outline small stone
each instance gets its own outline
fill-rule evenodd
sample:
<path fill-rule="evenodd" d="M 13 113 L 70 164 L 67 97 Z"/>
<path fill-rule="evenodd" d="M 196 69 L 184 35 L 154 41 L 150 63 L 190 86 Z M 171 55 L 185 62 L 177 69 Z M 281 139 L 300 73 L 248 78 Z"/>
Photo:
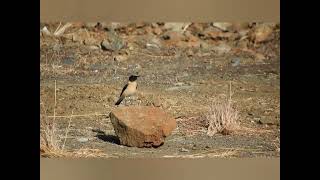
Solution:
<path fill-rule="evenodd" d="M 101 48 L 98 46 L 92 45 L 87 47 L 91 50 L 97 50 Z"/>
<path fill-rule="evenodd" d="M 217 22 L 212 24 L 213 26 L 218 28 L 222 30 L 223 31 L 230 31 L 232 28 L 232 24 L 231 23 L 227 23 Z"/>
<path fill-rule="evenodd" d="M 240 59 L 236 58 L 237 59 L 232 59 L 231 61 L 231 65 L 234 67 L 238 66 L 239 64 L 240 66 Z"/>
<path fill-rule="evenodd" d="M 156 35 L 160 35 L 162 32 L 161 28 L 157 27 L 155 29 L 154 27 L 153 33 Z"/>
<path fill-rule="evenodd" d="M 51 34 L 49 30 L 48 30 L 46 26 L 45 25 L 41 31 L 44 35 L 46 35 L 50 36 Z"/>
<path fill-rule="evenodd" d="M 151 23 L 151 27 L 154 28 L 156 28 L 160 26 L 156 23 Z"/>
<path fill-rule="evenodd" d="M 241 31 L 246 30 L 249 28 L 249 23 L 247 22 L 240 22 L 236 23 L 233 23 L 232 28 L 232 30 L 237 32 Z"/>
<path fill-rule="evenodd" d="M 153 29 L 149 26 L 148 26 L 144 28 L 146 33 L 150 35 L 151 34 L 153 33 Z"/>
<path fill-rule="evenodd" d="M 261 117 L 258 122 L 259 122 L 259 124 L 274 125 L 278 124 L 275 122 L 276 121 L 270 118 L 265 117 Z"/>
<path fill-rule="evenodd" d="M 262 61 L 266 59 L 266 58 L 263 54 L 259 53 L 256 53 L 255 55 L 255 59 L 259 61 Z"/>
<path fill-rule="evenodd" d="M 182 148 L 178 151 L 183 152 L 189 152 L 189 150 L 184 148 Z"/>
<path fill-rule="evenodd" d="M 227 53 L 231 51 L 231 47 L 228 45 L 224 43 L 221 44 L 217 46 L 214 46 L 213 49 L 218 55 L 222 55 Z"/>
<path fill-rule="evenodd" d="M 162 37 L 164 40 L 179 41 L 183 39 L 183 35 L 181 33 L 173 31 L 168 31 L 170 32 L 166 32 Z"/>
<path fill-rule="evenodd" d="M 86 22 L 84 26 L 88 28 L 95 28 L 96 27 L 98 23 L 96 22 L 87 22 L 87 24 Z"/>
<path fill-rule="evenodd" d="M 179 32 L 182 32 L 184 27 L 189 23 L 165 23 L 164 28 L 168 30 Z"/>
<path fill-rule="evenodd" d="M 109 32 L 111 33 L 108 33 L 108 39 L 103 40 L 101 44 L 102 49 L 104 50 L 113 51 L 118 51 L 122 49 L 125 45 L 125 42 L 117 35 L 113 32 Z"/>
<path fill-rule="evenodd" d="M 124 55 L 116 55 L 114 58 L 115 61 L 120 62 L 124 61 L 128 59 L 128 56 Z"/>
<path fill-rule="evenodd" d="M 205 42 L 201 42 L 200 44 L 200 48 L 205 51 L 208 51 L 210 48 L 209 44 Z"/>
<path fill-rule="evenodd" d="M 192 49 L 188 49 L 186 53 L 187 56 L 189 57 L 194 56 L 194 53 Z"/>
<path fill-rule="evenodd" d="M 159 97 L 158 97 L 154 99 L 152 104 L 156 107 L 160 107 L 161 105 L 161 101 Z"/>
<path fill-rule="evenodd" d="M 90 139 L 86 138 L 80 137 L 82 138 L 78 138 L 77 141 L 83 143 L 89 141 L 89 140 Z"/>
<path fill-rule="evenodd" d="M 264 24 L 257 26 L 254 31 L 251 35 L 251 39 L 256 43 L 259 43 L 264 42 L 270 39 L 270 37 L 273 32 L 273 31 L 272 27 L 267 24 Z"/>

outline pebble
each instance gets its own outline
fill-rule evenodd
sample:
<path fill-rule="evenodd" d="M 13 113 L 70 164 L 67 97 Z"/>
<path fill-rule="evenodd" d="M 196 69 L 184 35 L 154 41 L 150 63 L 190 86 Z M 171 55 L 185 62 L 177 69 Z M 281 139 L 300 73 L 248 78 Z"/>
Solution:
<path fill-rule="evenodd" d="M 78 138 L 77 141 L 83 143 L 89 141 L 89 139 L 87 138 L 85 138 L 81 137 L 83 138 Z"/>
<path fill-rule="evenodd" d="M 178 151 L 183 152 L 189 152 L 189 150 L 184 148 L 182 148 Z"/>

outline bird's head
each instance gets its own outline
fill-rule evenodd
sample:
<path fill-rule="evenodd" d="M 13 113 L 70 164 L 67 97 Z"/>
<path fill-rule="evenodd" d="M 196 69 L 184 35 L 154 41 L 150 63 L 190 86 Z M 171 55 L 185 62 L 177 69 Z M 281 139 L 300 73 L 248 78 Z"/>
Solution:
<path fill-rule="evenodd" d="M 129 81 L 134 82 L 132 81 L 136 81 L 139 76 L 140 75 L 132 75 L 129 77 Z"/>

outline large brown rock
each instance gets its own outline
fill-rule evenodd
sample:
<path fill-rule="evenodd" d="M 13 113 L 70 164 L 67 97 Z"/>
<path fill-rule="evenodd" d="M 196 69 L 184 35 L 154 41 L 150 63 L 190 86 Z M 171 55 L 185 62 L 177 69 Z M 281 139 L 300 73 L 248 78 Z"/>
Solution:
<path fill-rule="evenodd" d="M 161 146 L 164 142 L 165 138 L 169 136 L 176 127 L 176 123 L 175 119 L 169 116 L 169 115 L 159 108 L 148 106 L 129 106 L 127 107 L 120 107 L 114 110 L 110 114 L 110 118 L 114 128 L 116 134 L 119 138 L 121 144 L 123 145 L 137 147 L 156 147 Z"/>

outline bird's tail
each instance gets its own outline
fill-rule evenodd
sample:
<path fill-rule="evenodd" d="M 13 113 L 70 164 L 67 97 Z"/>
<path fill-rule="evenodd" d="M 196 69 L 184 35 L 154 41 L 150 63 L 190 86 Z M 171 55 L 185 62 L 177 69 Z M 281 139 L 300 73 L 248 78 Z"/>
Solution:
<path fill-rule="evenodd" d="M 124 98 L 124 96 L 121 96 L 115 104 L 115 105 L 119 105 L 122 101 Z"/>

